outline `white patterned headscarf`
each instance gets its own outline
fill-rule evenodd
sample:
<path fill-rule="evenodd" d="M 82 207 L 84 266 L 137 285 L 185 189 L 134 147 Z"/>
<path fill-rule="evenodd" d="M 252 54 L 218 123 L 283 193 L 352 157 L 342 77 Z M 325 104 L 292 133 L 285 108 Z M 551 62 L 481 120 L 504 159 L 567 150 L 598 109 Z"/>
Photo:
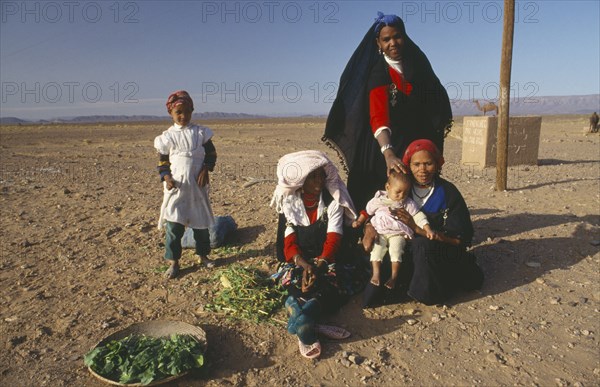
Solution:
<path fill-rule="evenodd" d="M 346 221 L 351 221 L 356 219 L 356 213 L 351 199 L 346 186 L 339 175 L 338 170 L 324 152 L 313 150 L 306 150 L 285 155 L 279 159 L 277 170 L 278 183 L 273 194 L 271 206 L 275 205 L 275 208 L 278 213 L 283 213 L 288 219 L 292 219 L 299 215 L 304 210 L 302 201 L 296 193 L 303 185 L 308 175 L 313 171 L 319 168 L 323 167 L 326 174 L 325 187 L 335 201 L 339 203 L 344 209 Z"/>

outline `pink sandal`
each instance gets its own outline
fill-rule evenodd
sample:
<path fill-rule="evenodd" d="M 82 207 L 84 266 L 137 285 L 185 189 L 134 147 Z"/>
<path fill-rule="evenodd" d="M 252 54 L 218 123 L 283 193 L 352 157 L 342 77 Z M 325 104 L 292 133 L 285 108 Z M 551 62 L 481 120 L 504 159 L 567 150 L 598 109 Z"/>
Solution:
<path fill-rule="evenodd" d="M 299 345 L 299 349 L 302 356 L 309 359 L 313 359 L 319 357 L 321 353 L 321 346 L 319 341 L 318 340 L 313 343 L 314 344 L 307 345 L 303 344 L 299 339 L 298 343 Z"/>
<path fill-rule="evenodd" d="M 330 339 L 341 340 L 350 337 L 351 333 L 345 329 L 340 327 L 328 325 L 314 324 L 314 328 L 316 332 Z"/>

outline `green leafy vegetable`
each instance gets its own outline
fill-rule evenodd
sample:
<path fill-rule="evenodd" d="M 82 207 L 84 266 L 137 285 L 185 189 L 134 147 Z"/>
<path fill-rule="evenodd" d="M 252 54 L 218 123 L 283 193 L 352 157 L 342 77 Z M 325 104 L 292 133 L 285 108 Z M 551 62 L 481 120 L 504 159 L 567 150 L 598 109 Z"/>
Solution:
<path fill-rule="evenodd" d="M 214 277 L 215 282 L 220 282 L 221 288 L 214 297 L 211 304 L 205 305 L 208 310 L 227 312 L 231 317 L 255 322 L 268 321 L 274 321 L 280 323 L 286 323 L 273 317 L 283 306 L 286 295 L 285 290 L 279 286 L 266 275 L 253 268 L 246 268 L 239 264 L 233 264 L 217 272 Z"/>
<path fill-rule="evenodd" d="M 84 356 L 84 364 L 100 375 L 108 379 L 125 384 L 134 383 L 149 384 L 154 381 L 181 374 L 194 368 L 200 368 L 204 362 L 202 350 L 199 342 L 189 335 L 174 335 L 158 338 L 142 335 L 131 335 L 119 340 L 113 340 L 102 346 L 96 347 Z"/>

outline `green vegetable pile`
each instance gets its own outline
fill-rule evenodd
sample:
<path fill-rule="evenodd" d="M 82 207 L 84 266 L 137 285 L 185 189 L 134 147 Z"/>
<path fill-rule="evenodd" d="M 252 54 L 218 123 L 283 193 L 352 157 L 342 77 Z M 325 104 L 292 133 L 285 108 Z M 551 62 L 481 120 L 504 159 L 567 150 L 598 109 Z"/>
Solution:
<path fill-rule="evenodd" d="M 283 306 L 286 295 L 286 291 L 267 276 L 254 268 L 246 268 L 239 264 L 233 264 L 215 273 L 214 280 L 220 282 L 221 288 L 216 294 L 211 303 L 205 306 L 208 310 L 225 312 L 230 316 L 237 319 L 247 320 L 258 323 L 264 321 L 271 322 L 286 323 L 273 317 Z"/>
<path fill-rule="evenodd" d="M 119 340 L 113 340 L 102 346 L 96 347 L 84 356 L 84 364 L 89 367 L 95 372 L 105 378 L 125 384 L 132 383 L 140 383 L 146 385 L 154 381 L 181 374 L 194 368 L 200 368 L 204 361 L 200 344 L 191 335 L 173 335 L 166 337 L 157 338 L 144 335 L 131 335 Z"/>

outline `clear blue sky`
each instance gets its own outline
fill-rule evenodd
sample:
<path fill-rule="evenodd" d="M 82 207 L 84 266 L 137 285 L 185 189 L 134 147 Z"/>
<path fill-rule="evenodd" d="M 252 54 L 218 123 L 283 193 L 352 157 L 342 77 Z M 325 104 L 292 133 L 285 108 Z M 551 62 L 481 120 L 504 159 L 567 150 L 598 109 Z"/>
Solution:
<path fill-rule="evenodd" d="M 138 1 L 2 1 L 0 5 L 0 75 L 2 90 L 1 117 L 14 116 L 25 119 L 42 119 L 83 115 L 165 115 L 164 102 L 171 91 L 187 89 L 196 102 L 196 110 L 275 115 L 327 113 L 346 62 L 372 23 L 378 11 L 397 14 L 404 18 L 408 34 L 425 52 L 452 99 L 497 99 L 502 35 L 503 1 Z M 513 97 L 600 94 L 600 0 L 547 1 L 517 1 L 512 72 Z"/>

